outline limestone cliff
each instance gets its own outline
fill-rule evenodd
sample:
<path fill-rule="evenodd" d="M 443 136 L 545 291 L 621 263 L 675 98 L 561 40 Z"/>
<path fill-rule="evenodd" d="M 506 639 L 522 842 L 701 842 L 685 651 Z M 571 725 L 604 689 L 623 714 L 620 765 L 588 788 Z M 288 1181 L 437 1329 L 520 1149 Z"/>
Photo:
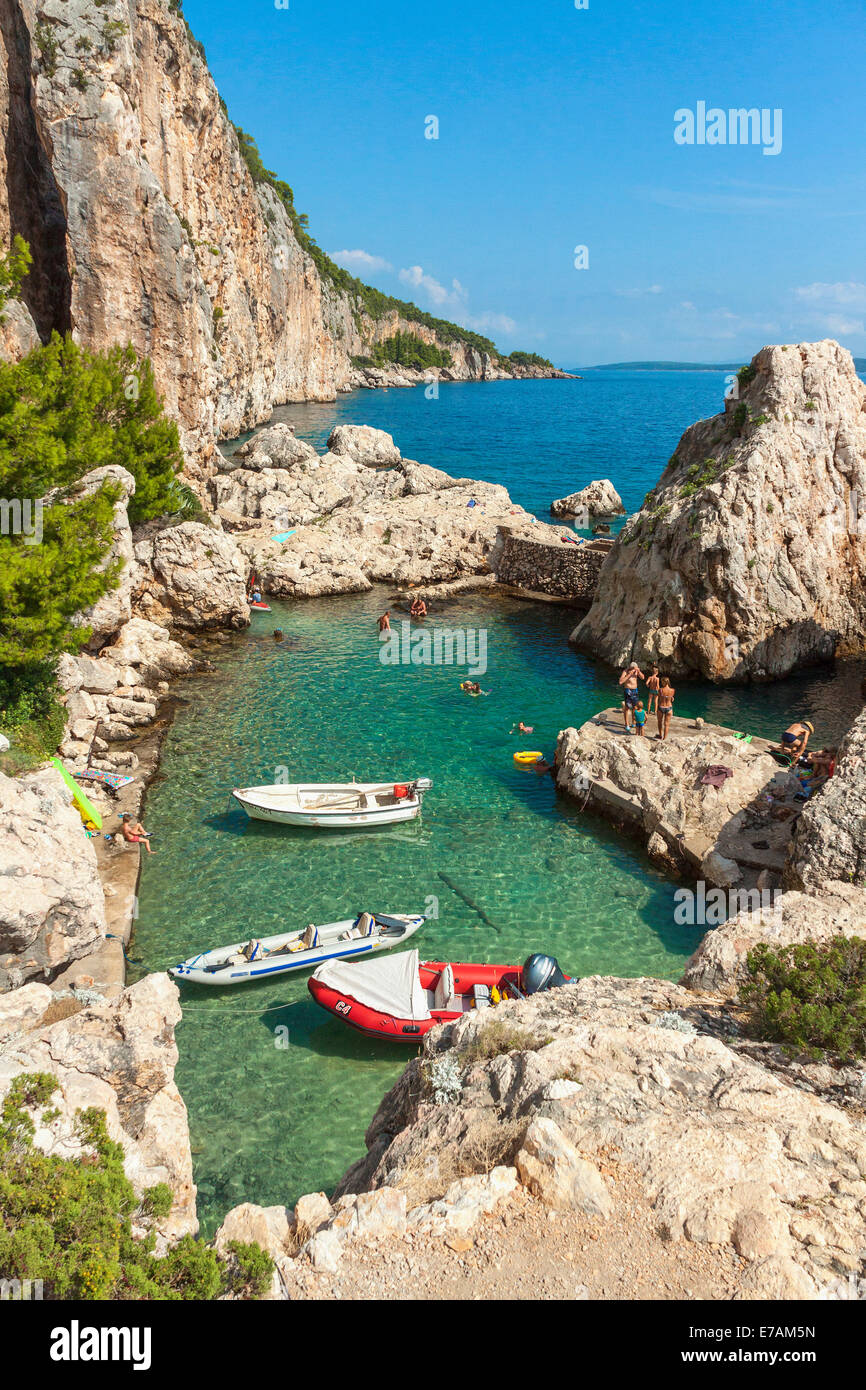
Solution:
<path fill-rule="evenodd" d="M 435 332 L 392 311 L 372 320 L 360 300 L 325 278 L 295 232 L 290 209 L 268 182 L 254 183 L 200 47 L 188 30 L 176 0 L 5 0 L 0 9 L 0 243 L 19 233 L 30 243 L 35 263 L 0 338 L 4 355 L 16 357 L 57 328 L 95 349 L 126 340 L 152 359 L 158 389 L 170 414 L 179 421 L 191 472 L 210 455 L 213 437 L 230 437 L 268 417 L 273 406 L 288 401 L 329 399 L 361 381 L 350 359 L 402 329 L 438 344 Z M 453 377 L 477 379 L 510 374 L 472 341 L 449 341 Z"/>
<path fill-rule="evenodd" d="M 574 644 L 615 664 L 656 661 L 673 675 L 699 674 L 718 683 L 777 677 L 810 662 L 863 650 L 866 637 L 866 389 L 857 377 L 851 355 L 832 340 L 763 348 L 739 375 L 736 397 L 726 400 L 724 412 L 689 427 L 645 505 L 621 532 L 601 575 L 598 599 L 573 635 Z"/>

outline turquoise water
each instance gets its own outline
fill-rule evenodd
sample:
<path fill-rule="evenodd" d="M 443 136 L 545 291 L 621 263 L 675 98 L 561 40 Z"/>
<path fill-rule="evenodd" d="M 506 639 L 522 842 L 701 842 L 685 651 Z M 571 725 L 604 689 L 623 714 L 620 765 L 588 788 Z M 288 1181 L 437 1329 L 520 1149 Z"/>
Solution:
<path fill-rule="evenodd" d="M 189 682 L 145 810 L 157 853 L 144 864 L 133 954 L 138 972 L 161 969 L 205 947 L 353 914 L 363 909 L 435 912 L 416 940 L 424 956 L 519 962 L 536 948 L 554 953 L 568 973 L 677 976 L 701 931 L 673 923 L 673 885 L 660 877 L 638 846 L 558 797 L 551 779 L 518 769 L 511 756 L 519 746 L 553 752 L 557 732 L 614 701 L 616 676 L 566 646 L 576 615 L 558 607 L 467 595 L 427 622 L 487 631 L 486 699 L 463 696 L 455 668 L 382 665 L 375 621 L 391 596 L 384 590 L 360 596 L 280 604 L 217 653 L 215 673 Z M 303 1191 L 329 1189 L 364 1150 L 363 1133 L 384 1091 L 395 1081 L 409 1053 L 359 1037 L 314 1006 L 303 977 L 231 991 L 184 987 L 177 1080 L 189 1108 L 200 1213 L 206 1233 L 239 1201 L 292 1202 Z M 365 393 L 330 407 L 292 407 L 299 433 L 320 442 L 336 418 L 388 426 L 407 453 L 476 477 L 506 473 L 507 439 L 519 434 L 522 459 L 532 452 L 523 432 L 535 390 L 584 384 L 550 382 L 451 388 L 458 413 L 448 432 L 446 390 L 435 404 L 418 392 Z M 430 776 L 434 782 L 421 821 L 376 832 L 319 834 L 249 822 L 229 797 L 232 786 L 274 781 L 283 768 L 292 780 Z M 723 691 L 680 686 L 677 709 L 763 734 L 776 734 L 792 710 L 812 716 L 820 741 L 833 739 L 853 718 L 862 668 L 852 665 L 753 690 Z M 607 462 L 587 474 L 622 477 L 613 463 L 621 447 L 606 400 L 595 424 Z M 440 408 L 436 448 L 405 441 L 428 406 Z M 450 452 L 472 410 L 476 456 L 457 466 Z M 672 414 L 701 411 L 684 403 L 708 384 L 674 382 Z M 512 391 L 511 423 L 483 405 L 502 385 Z M 658 469 L 644 440 L 643 475 L 628 484 L 642 498 Z M 562 457 L 552 497 L 580 482 Z M 540 474 L 508 486 L 522 502 L 541 487 Z M 654 446 L 667 458 L 679 433 L 679 419 Z M 536 727 L 530 738 L 509 733 L 519 718 Z M 624 386 L 619 415 L 631 419 L 634 404 Z M 281 645 L 271 635 L 277 625 L 287 636 Z"/>

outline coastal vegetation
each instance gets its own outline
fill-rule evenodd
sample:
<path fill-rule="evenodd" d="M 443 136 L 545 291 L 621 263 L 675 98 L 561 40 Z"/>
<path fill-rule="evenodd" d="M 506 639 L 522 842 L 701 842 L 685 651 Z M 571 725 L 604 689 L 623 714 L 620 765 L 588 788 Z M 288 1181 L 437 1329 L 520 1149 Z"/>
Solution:
<path fill-rule="evenodd" d="M 19 297 L 23 281 L 29 271 L 32 261 L 29 245 L 21 236 L 16 234 L 13 239 L 11 249 L 0 257 L 0 323 L 5 322 L 5 309 L 8 302 Z"/>
<path fill-rule="evenodd" d="M 60 652 L 79 650 L 91 633 L 76 617 L 119 583 L 120 565 L 107 559 L 113 540 L 114 508 L 121 495 L 120 485 L 109 477 L 95 487 L 79 487 L 82 477 L 105 465 L 121 465 L 135 478 L 136 490 L 128 506 L 131 521 L 142 522 L 163 514 L 190 510 L 189 490 L 176 478 L 182 461 L 177 425 L 164 416 L 149 362 L 127 346 L 94 353 L 55 333 L 49 342 L 15 363 L 0 363 L 0 495 L 4 499 L 0 548 L 0 707 L 6 732 L 14 731 L 19 754 L 37 761 L 55 750 L 62 722 L 52 670 Z M 19 268 L 26 259 L 19 248 Z"/>
<path fill-rule="evenodd" d="M 123 1146 L 108 1135 L 105 1112 L 93 1107 L 76 1113 L 77 1139 L 84 1151 L 80 1157 L 67 1157 L 35 1145 L 36 1128 L 48 1129 L 61 1113 L 50 1104 L 59 1082 L 47 1073 L 25 1073 L 13 1079 L 0 1110 L 0 1269 L 6 1279 L 42 1281 L 43 1296 L 53 1299 L 122 1300 L 210 1300 L 224 1293 L 256 1298 L 267 1290 L 273 1270 L 273 1260 L 256 1245 L 231 1242 L 227 1259 L 191 1235 L 184 1235 L 161 1257 L 156 1254 L 156 1227 L 172 1207 L 172 1192 L 165 1183 L 155 1184 L 139 1198 L 125 1172 Z"/>
<path fill-rule="evenodd" d="M 551 361 L 536 353 L 523 351 L 518 350 L 510 353 L 506 360 L 511 363 L 518 366 L 535 366 L 547 369 L 553 369 L 554 365 Z"/>
<path fill-rule="evenodd" d="M 799 1051 L 817 1059 L 830 1052 L 845 1060 L 866 1055 L 866 939 L 842 936 L 827 943 L 803 943 L 774 950 L 762 942 L 747 955 L 748 980 L 741 988 L 741 999 L 749 1006 L 756 1033 L 763 1039 L 783 1043 L 790 1052 Z"/>
<path fill-rule="evenodd" d="M 376 366 L 386 364 L 400 365 L 418 369 L 429 367 L 448 368 L 452 362 L 451 353 L 446 349 L 440 349 L 434 344 L 429 344 L 415 334 L 398 331 L 382 342 L 374 344 L 370 350 L 370 354 L 352 358 L 353 364 L 357 366 Z"/>

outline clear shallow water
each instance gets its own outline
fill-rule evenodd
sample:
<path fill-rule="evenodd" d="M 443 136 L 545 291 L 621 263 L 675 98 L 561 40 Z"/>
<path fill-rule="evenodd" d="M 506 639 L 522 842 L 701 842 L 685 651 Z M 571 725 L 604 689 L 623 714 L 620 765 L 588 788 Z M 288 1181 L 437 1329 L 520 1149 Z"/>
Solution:
<path fill-rule="evenodd" d="M 139 972 L 162 969 L 204 947 L 373 909 L 439 912 L 416 937 L 424 956 L 520 962 L 532 949 L 550 950 L 569 973 L 676 976 L 702 933 L 673 923 L 674 885 L 658 876 L 641 849 L 556 795 L 552 781 L 518 769 L 511 754 L 521 746 L 552 753 L 557 732 L 615 701 L 615 675 L 567 648 L 575 613 L 556 607 L 467 595 L 427 623 L 487 629 L 489 670 L 479 680 L 489 697 L 470 699 L 457 689 L 464 672 L 446 667 L 389 667 L 380 662 L 375 620 L 390 598 L 385 590 L 361 596 L 280 604 L 218 653 L 215 674 L 192 681 L 164 749 L 161 778 L 150 789 L 146 816 L 158 853 L 145 861 L 133 954 Z M 177 1080 L 189 1108 L 200 1216 L 208 1234 L 239 1201 L 292 1202 L 303 1191 L 329 1189 L 364 1150 L 363 1134 L 380 1099 L 411 1053 L 361 1038 L 316 1008 L 303 977 L 222 992 L 184 986 Z M 644 408 L 627 383 L 619 387 L 619 430 L 607 395 L 587 424 L 583 397 L 569 428 L 576 448 L 588 449 L 583 431 L 593 426 L 597 463 L 581 475 L 563 452 L 548 464 L 532 433 L 544 423 L 533 392 L 584 386 L 584 382 L 510 383 L 444 388 L 439 402 L 424 402 L 423 392 L 363 393 L 329 407 L 289 407 L 299 432 L 320 445 L 336 419 L 378 424 L 392 432 L 406 454 L 475 477 L 497 477 L 527 506 L 541 489 L 548 500 L 595 476 L 611 476 L 634 506 L 653 482 L 685 423 L 714 407 L 705 376 L 657 385 L 672 394 L 668 439 L 657 420 L 650 441 L 630 426 Z M 232 786 L 273 781 L 280 767 L 297 779 L 434 778 L 421 822 L 378 832 L 322 835 L 249 822 L 229 797 Z M 719 691 L 681 685 L 676 708 L 761 734 L 777 734 L 792 712 L 811 716 L 820 742 L 833 740 L 859 709 L 857 687 L 863 668 L 850 665 L 756 689 Z M 423 447 L 422 422 L 440 421 L 430 447 Z M 454 461 L 468 428 L 477 452 Z M 509 733 L 519 718 L 536 727 L 531 738 Z M 510 413 L 494 405 L 500 387 L 512 393 Z M 547 424 L 546 449 L 563 432 Z M 281 645 L 271 635 L 278 625 L 287 636 Z"/>

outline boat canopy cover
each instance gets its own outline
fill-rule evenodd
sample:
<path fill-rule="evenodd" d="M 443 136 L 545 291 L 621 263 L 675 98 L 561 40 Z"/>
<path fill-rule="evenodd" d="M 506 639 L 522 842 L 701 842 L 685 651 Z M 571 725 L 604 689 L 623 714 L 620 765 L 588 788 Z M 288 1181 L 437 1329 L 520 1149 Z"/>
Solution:
<path fill-rule="evenodd" d="M 313 973 L 315 978 L 337 992 L 353 999 L 366 1007 L 400 1018 L 409 1018 L 420 1021 L 430 1018 L 426 991 L 420 984 L 418 950 L 414 949 L 362 963 L 335 960 L 322 965 Z"/>

